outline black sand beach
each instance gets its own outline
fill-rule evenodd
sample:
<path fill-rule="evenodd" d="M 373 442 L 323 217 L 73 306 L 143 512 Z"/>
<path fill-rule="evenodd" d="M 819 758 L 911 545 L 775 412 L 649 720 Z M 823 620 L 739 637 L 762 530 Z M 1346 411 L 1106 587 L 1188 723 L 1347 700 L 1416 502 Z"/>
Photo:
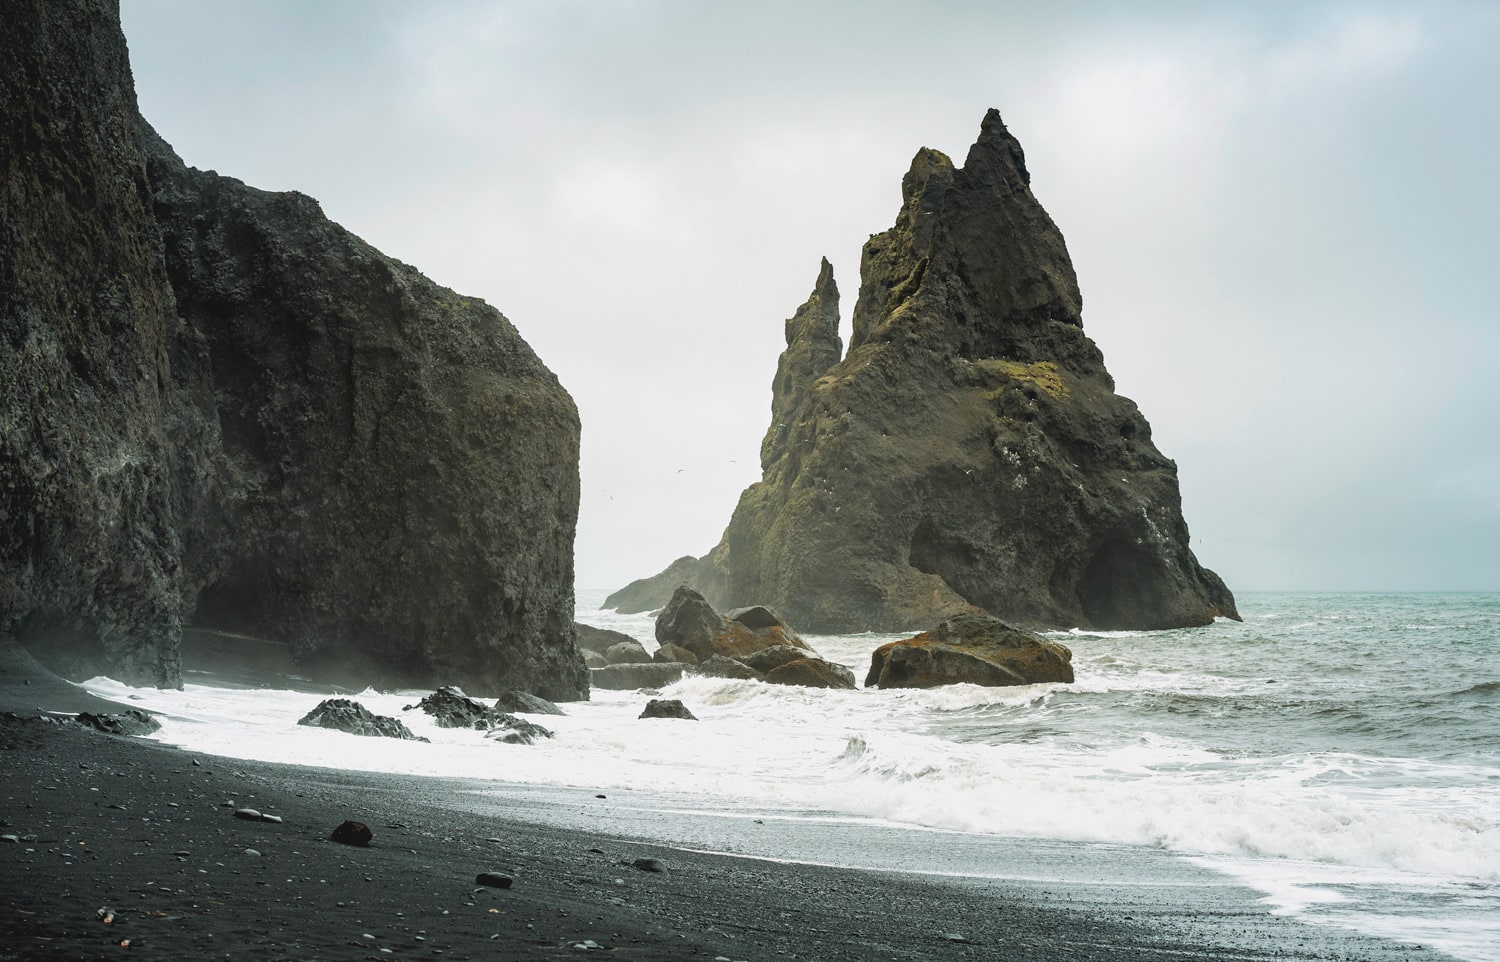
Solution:
<path fill-rule="evenodd" d="M 629 838 L 643 816 L 620 800 L 575 794 L 576 806 L 597 805 L 596 831 L 538 818 L 539 805 L 557 804 L 558 793 L 516 791 L 514 798 L 474 795 L 472 783 L 344 772 L 198 756 L 153 742 L 40 720 L 44 712 L 123 710 L 43 672 L 11 646 L 0 652 L 0 832 L 17 840 L 0 843 L 0 959 L 533 959 L 597 955 L 630 960 L 963 960 L 1353 960 L 1442 959 L 1439 953 L 1273 917 L 1244 888 L 1217 886 L 1082 884 L 1076 869 L 1039 882 L 1047 861 L 1027 858 L 1014 879 L 944 877 L 901 871 L 843 869 L 693 851 Z M 367 849 L 332 842 L 329 832 L 348 818 L 369 824 L 375 838 Z M 279 823 L 235 818 L 235 809 L 248 807 L 281 818 Z M 484 871 L 509 876 L 510 889 L 475 884 Z M 764 832 L 810 830 L 771 824 Z M 899 843 L 888 861 L 902 865 Z"/>

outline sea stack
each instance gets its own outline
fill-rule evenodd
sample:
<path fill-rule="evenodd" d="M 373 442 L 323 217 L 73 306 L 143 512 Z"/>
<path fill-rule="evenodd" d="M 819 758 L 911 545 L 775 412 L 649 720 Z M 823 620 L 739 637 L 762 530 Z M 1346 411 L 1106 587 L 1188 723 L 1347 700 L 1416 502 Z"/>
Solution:
<path fill-rule="evenodd" d="M 921 630 L 958 614 L 982 611 L 1015 624 L 1041 628 L 1154 629 L 1199 625 L 1237 614 L 1231 592 L 1190 551 L 1174 463 L 1155 449 L 1148 424 L 1133 402 L 1117 394 L 1100 352 L 1082 329 L 1080 290 L 1061 233 L 1032 194 L 1022 148 L 992 109 L 961 168 L 932 148 L 919 150 L 902 184 L 902 204 L 894 226 L 865 244 L 849 353 L 838 358 L 836 287 L 825 260 L 810 300 L 787 323 L 787 345 L 773 388 L 773 421 L 762 448 L 763 478 L 744 492 L 719 545 L 693 566 L 677 565 L 716 607 L 768 604 L 806 631 L 828 632 Z M 656 608 L 667 598 L 642 598 L 639 582 L 605 603 Z"/>
<path fill-rule="evenodd" d="M 521 689 L 555 700 L 587 698 L 588 676 L 572 637 L 573 540 L 577 514 L 579 418 L 571 398 L 504 316 L 481 301 L 448 291 L 327 220 L 314 200 L 298 193 L 268 193 L 184 164 L 140 118 L 116 4 L 86 0 L 23 1 L 10 10 L 0 38 L 0 140 L 8 148 L 0 176 L 0 616 L 0 643 L 23 645 L 45 665 L 74 678 L 106 673 L 133 683 L 178 686 L 183 627 L 199 625 L 286 644 L 309 671 L 330 678 L 408 686 L 459 684 L 479 692 Z"/>

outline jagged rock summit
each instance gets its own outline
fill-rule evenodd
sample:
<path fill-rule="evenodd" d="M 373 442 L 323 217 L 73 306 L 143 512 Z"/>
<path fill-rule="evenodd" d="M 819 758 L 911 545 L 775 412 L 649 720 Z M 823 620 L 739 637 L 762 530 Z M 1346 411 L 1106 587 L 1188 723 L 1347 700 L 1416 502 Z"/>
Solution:
<path fill-rule="evenodd" d="M 716 607 L 768 603 L 807 632 L 924 629 L 957 614 L 983 612 L 1025 626 L 1157 629 L 1205 624 L 1218 616 L 1238 617 L 1230 590 L 1193 557 L 1181 511 L 1175 464 L 1152 445 L 1150 427 L 1133 402 L 1116 394 L 1098 347 L 1083 333 L 1079 287 L 1061 234 L 1033 195 L 1021 147 L 992 109 L 961 168 L 932 148 L 919 150 L 902 184 L 902 204 L 894 226 L 865 244 L 849 353 L 840 359 L 837 336 L 837 289 L 825 260 L 812 295 L 787 324 L 787 343 L 773 387 L 773 423 L 762 446 L 763 478 L 744 492 L 719 545 L 694 564 L 675 563 L 675 584 L 693 583 Z M 628 586 L 605 603 L 644 611 L 667 602 L 661 576 Z"/>
<path fill-rule="evenodd" d="M 521 689 L 555 700 L 587 698 L 588 674 L 573 642 L 573 539 L 577 513 L 579 418 L 571 398 L 504 316 L 481 301 L 448 291 L 327 220 L 315 201 L 299 193 L 267 193 L 183 163 L 139 118 L 117 4 L 105 0 L 24 0 L 8 5 L 0 40 L 0 448 L 0 645 L 18 642 L 51 669 L 76 678 L 105 673 L 132 683 L 180 685 L 180 638 L 187 623 L 284 642 L 310 672 L 359 684 L 422 686 L 457 680 L 476 692 Z"/>

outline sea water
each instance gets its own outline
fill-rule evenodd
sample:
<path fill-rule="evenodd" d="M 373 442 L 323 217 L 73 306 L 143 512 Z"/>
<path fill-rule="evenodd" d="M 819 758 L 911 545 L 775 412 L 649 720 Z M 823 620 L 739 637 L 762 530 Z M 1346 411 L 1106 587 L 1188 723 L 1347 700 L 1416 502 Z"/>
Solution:
<path fill-rule="evenodd" d="M 423 693 L 365 691 L 354 696 L 376 713 L 399 716 L 433 744 L 399 743 L 295 726 L 321 696 L 309 686 L 235 687 L 212 675 L 190 674 L 183 692 L 131 689 L 101 677 L 86 684 L 100 695 L 129 699 L 164 716 L 160 740 L 224 756 L 504 782 L 674 794 L 684 804 L 730 817 L 759 811 L 953 832 L 1148 847 L 1220 872 L 1260 891 L 1273 912 L 1431 946 L 1475 962 L 1500 962 L 1500 594 L 1246 594 L 1239 601 L 1246 620 L 1169 632 L 1054 632 L 1073 652 L 1076 683 L 994 688 L 960 685 L 928 690 L 819 690 L 691 677 L 660 692 L 685 702 L 700 722 L 638 722 L 644 694 L 595 690 L 591 702 L 567 704 L 567 716 L 531 716 L 557 736 L 533 746 L 498 745 L 471 731 L 437 729 L 421 712 L 403 710 Z M 823 656 L 865 674 L 872 649 L 897 635 L 804 636 Z M 631 634 L 653 648 L 653 619 L 598 609 L 604 593 L 579 591 L 579 621 Z"/>

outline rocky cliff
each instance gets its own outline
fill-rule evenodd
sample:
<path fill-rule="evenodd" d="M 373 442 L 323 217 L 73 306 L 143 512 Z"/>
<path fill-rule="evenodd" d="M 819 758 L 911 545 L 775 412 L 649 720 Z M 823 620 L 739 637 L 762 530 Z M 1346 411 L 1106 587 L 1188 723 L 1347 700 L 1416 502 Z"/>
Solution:
<path fill-rule="evenodd" d="M 825 366 L 831 276 L 825 265 L 812 298 L 788 324 L 788 346 L 773 392 L 773 424 L 763 449 L 763 479 L 744 492 L 719 545 L 697 565 L 690 578 L 717 607 L 769 603 L 791 621 L 813 632 L 921 629 L 958 613 L 980 611 L 1033 627 L 1160 628 L 1204 624 L 1218 616 L 1237 617 L 1232 596 L 1221 580 L 1193 558 L 1181 510 L 1175 465 L 1152 445 L 1149 425 L 1132 402 L 1116 394 L 1099 350 L 1082 330 L 1080 292 L 1061 234 L 1031 192 L 1022 149 L 992 110 L 961 168 L 935 149 L 919 151 L 902 183 L 902 204 L 894 226 L 865 244 L 849 353 Z"/>
<path fill-rule="evenodd" d="M 499 311 L 435 284 L 335 225 L 305 195 L 268 193 L 184 165 L 138 116 L 116 7 L 98 0 L 20 3 L 0 42 L 5 83 L 0 115 L 7 151 L 0 194 L 6 234 L 0 261 L 0 429 L 0 627 L 54 667 L 72 674 L 104 672 L 165 685 L 178 683 L 178 643 L 186 622 L 287 642 L 304 666 L 331 677 L 419 685 L 456 682 L 477 691 L 521 688 L 555 699 L 587 697 L 587 674 L 572 639 L 572 547 L 578 499 L 578 416 L 568 394 Z"/>

